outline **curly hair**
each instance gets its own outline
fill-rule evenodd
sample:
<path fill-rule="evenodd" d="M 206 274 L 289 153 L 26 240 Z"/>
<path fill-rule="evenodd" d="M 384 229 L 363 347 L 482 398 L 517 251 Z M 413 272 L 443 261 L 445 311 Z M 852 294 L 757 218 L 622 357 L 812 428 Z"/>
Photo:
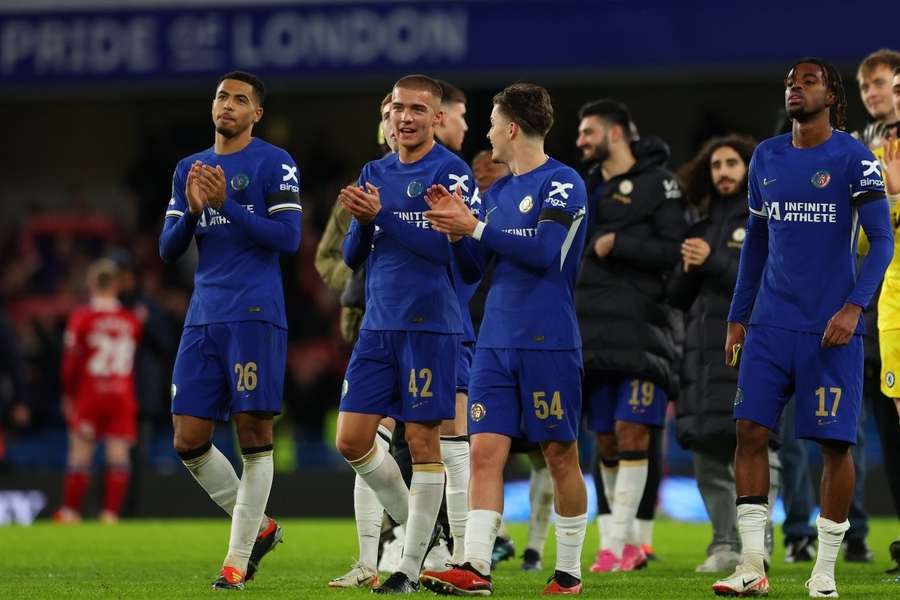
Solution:
<path fill-rule="evenodd" d="M 711 176 L 710 161 L 713 153 L 720 148 L 729 147 L 735 150 L 749 168 L 751 156 L 757 144 L 756 140 L 749 136 L 738 134 L 730 134 L 725 136 L 712 138 L 706 142 L 698 153 L 687 163 L 678 170 L 676 175 L 684 188 L 686 203 L 701 216 L 705 216 L 708 212 L 710 201 L 717 193 Z M 747 185 L 747 180 L 746 176 L 740 184 L 742 193 L 746 193 Z"/>
<path fill-rule="evenodd" d="M 834 96 L 835 100 L 834 104 L 830 108 L 829 115 L 831 126 L 835 129 L 846 130 L 847 99 L 845 91 L 839 71 L 832 65 L 822 59 L 815 57 L 806 57 L 798 60 L 793 63 L 788 70 L 788 74 L 801 64 L 814 64 L 820 67 L 824 76 L 827 88 Z"/>

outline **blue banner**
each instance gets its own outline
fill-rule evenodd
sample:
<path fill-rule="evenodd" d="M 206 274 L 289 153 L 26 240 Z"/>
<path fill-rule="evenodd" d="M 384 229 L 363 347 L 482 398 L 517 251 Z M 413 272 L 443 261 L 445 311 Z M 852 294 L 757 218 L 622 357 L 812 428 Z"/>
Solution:
<path fill-rule="evenodd" d="M 778 64 L 812 53 L 849 66 L 880 46 L 896 44 L 896 38 L 878 24 L 898 22 L 900 4 L 879 5 L 876 16 L 861 6 L 830 0 L 811 6 L 767 0 L 755 3 L 582 1 L 474 0 L 442 2 L 360 2 L 203 6 L 40 12 L 0 12 L 0 80 L 21 83 L 192 78 L 237 69 L 298 79 L 373 76 L 418 70 L 470 73 L 553 71 L 566 74 L 595 70 L 724 68 Z"/>

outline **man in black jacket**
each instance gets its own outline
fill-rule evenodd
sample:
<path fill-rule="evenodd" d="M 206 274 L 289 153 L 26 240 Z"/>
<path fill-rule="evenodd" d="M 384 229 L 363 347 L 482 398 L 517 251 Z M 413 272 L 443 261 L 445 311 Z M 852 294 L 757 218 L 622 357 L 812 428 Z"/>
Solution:
<path fill-rule="evenodd" d="M 693 224 L 681 246 L 681 262 L 669 284 L 669 300 L 673 306 L 686 312 L 686 332 L 676 416 L 677 438 L 682 447 L 693 452 L 695 477 L 713 528 L 713 539 L 707 550 L 707 559 L 696 568 L 696 572 L 731 572 L 740 560 L 740 542 L 736 527 L 736 492 L 733 466 L 736 438 L 733 417 L 733 401 L 737 384 L 737 371 L 724 365 L 721 359 L 728 310 L 736 281 L 741 248 L 748 216 L 747 189 L 748 165 L 756 142 L 748 137 L 731 135 L 710 139 L 693 159 L 679 171 Z M 774 505 L 780 480 L 780 465 L 775 451 L 770 451 L 770 507 Z"/>
<path fill-rule="evenodd" d="M 590 429 L 597 433 L 606 499 L 611 499 L 612 516 L 608 528 L 609 543 L 599 553 L 592 572 L 639 569 L 647 563 L 635 530 L 635 518 L 647 479 L 651 430 L 663 427 L 668 397 L 674 392 L 673 362 L 676 357 L 669 310 L 665 305 L 665 279 L 676 264 L 685 227 L 680 186 L 664 166 L 669 154 L 666 145 L 657 139 L 636 139 L 629 111 L 623 103 L 609 99 L 590 102 L 581 109 L 578 144 L 586 161 L 596 163 L 588 176 L 588 237 L 576 290 L 576 308 L 581 328 L 585 374 L 584 394 Z"/>

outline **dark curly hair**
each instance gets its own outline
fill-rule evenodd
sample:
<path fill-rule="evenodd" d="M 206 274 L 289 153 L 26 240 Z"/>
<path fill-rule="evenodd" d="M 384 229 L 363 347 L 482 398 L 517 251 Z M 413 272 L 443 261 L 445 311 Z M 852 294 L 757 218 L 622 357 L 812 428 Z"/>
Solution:
<path fill-rule="evenodd" d="M 736 151 L 748 168 L 752 154 L 757 144 L 756 140 L 749 136 L 738 134 L 731 134 L 713 138 L 707 141 L 695 156 L 678 170 L 677 175 L 680 182 L 685 189 L 685 198 L 687 205 L 697 212 L 699 216 L 704 216 L 708 213 L 709 205 L 712 197 L 716 195 L 716 191 L 711 175 L 710 162 L 712 154 L 721 147 L 729 147 Z M 746 176 L 740 184 L 742 194 L 747 191 L 747 180 Z"/>
<path fill-rule="evenodd" d="M 834 104 L 830 107 L 829 115 L 831 126 L 836 129 L 846 130 L 847 99 L 841 77 L 839 71 L 832 65 L 821 58 L 813 57 L 806 57 L 798 60 L 793 63 L 788 70 L 788 74 L 800 64 L 814 64 L 820 67 L 824 76 L 827 89 L 834 95 L 835 100 Z"/>

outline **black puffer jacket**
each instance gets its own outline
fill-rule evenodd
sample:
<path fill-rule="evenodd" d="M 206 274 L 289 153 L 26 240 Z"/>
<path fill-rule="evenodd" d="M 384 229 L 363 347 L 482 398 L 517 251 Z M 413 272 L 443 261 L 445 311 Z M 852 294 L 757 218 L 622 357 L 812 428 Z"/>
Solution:
<path fill-rule="evenodd" d="M 665 303 L 665 282 L 680 257 L 679 247 L 686 227 L 681 199 L 682 192 L 673 175 L 664 167 L 669 155 L 667 145 L 655 138 L 645 138 L 632 145 L 636 163 L 631 170 L 606 182 L 599 182 L 596 167 L 588 176 L 588 224 L 587 240 L 575 292 L 576 308 L 582 336 L 585 369 L 623 373 L 644 378 L 664 387 L 670 394 L 674 392 L 673 361 L 676 356 L 670 321 L 670 309 Z M 609 232 L 616 232 L 615 244 L 609 255 L 600 259 L 594 252 L 594 244 L 598 237 Z"/>
<path fill-rule="evenodd" d="M 732 417 L 738 370 L 724 366 L 724 348 L 727 317 L 737 276 L 741 248 L 749 211 L 746 197 L 712 199 L 708 217 L 690 228 L 685 237 L 702 237 L 710 246 L 711 252 L 705 264 L 686 273 L 680 263 L 669 283 L 669 300 L 673 307 L 686 311 L 685 327 L 686 331 L 684 354 L 681 369 L 681 388 L 676 410 L 677 439 L 685 449 L 730 454 L 735 448 L 735 427 Z"/>

